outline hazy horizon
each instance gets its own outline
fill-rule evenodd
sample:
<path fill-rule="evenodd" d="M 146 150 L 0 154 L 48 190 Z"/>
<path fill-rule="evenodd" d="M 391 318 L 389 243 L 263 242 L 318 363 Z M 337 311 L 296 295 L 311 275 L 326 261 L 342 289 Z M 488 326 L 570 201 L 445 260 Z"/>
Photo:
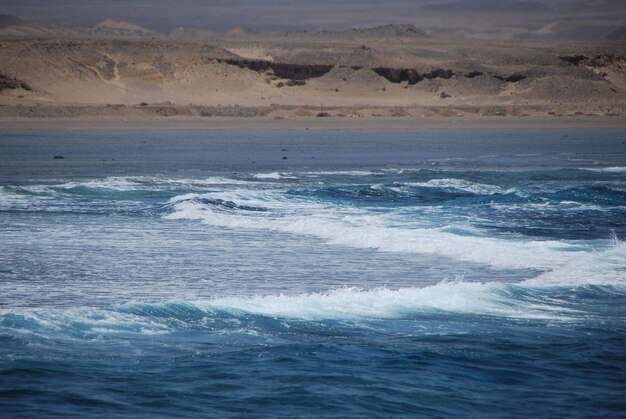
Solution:
<path fill-rule="evenodd" d="M 190 0 L 176 1 L 169 0 L 95 1 L 66 0 L 53 2 L 42 0 L 25 0 L 3 5 L 0 9 L 0 13 L 18 16 L 27 20 L 53 24 L 91 26 L 107 18 L 126 21 L 159 31 L 168 31 L 177 27 L 198 28 L 217 31 L 226 31 L 238 26 L 263 31 L 343 29 L 392 23 L 411 23 L 422 27 L 479 28 L 511 28 L 520 27 L 535 29 L 556 20 L 593 22 L 593 25 L 622 26 L 626 24 L 626 2 L 615 0 L 586 1 L 582 0 L 480 0 L 476 1 L 458 0 L 433 1 L 429 0 L 396 0 L 377 2 L 369 0 L 350 0 L 338 3 L 328 0 L 320 0 L 316 2 L 275 0 L 260 2 L 256 0 L 213 1 Z"/>

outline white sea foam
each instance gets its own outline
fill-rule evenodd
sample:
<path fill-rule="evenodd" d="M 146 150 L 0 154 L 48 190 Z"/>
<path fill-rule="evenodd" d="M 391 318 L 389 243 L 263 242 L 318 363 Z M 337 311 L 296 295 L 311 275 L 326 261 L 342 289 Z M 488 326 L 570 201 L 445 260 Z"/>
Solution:
<path fill-rule="evenodd" d="M 204 187 L 216 185 L 238 185 L 251 183 L 247 181 L 218 176 L 214 176 L 205 178 L 167 178 L 156 176 L 134 176 L 132 177 L 110 177 L 99 179 L 90 180 L 85 182 L 69 182 L 58 185 L 51 185 L 47 188 L 72 189 L 78 187 L 82 187 L 113 190 L 123 191 L 142 190 L 159 190 L 174 187 Z"/>
<path fill-rule="evenodd" d="M 292 179 L 298 179 L 298 177 L 288 173 L 270 172 L 272 173 L 261 173 L 253 175 L 253 177 L 257 179 L 268 180 Z"/>
<path fill-rule="evenodd" d="M 451 257 L 459 260 L 479 263 L 505 268 L 552 269 L 563 265 L 583 252 L 592 250 L 587 245 L 550 240 L 531 240 L 515 238 L 508 239 L 471 235 L 458 235 L 443 228 L 415 228 L 411 225 L 398 224 L 393 214 L 370 214 L 356 209 L 344 208 L 340 209 L 315 203 L 278 201 L 267 195 L 270 192 L 242 193 L 232 192 L 215 196 L 243 205 L 253 205 L 276 210 L 268 213 L 245 213 L 241 211 L 217 211 L 214 207 L 195 200 L 200 195 L 190 194 L 177 197 L 172 200 L 174 211 L 165 217 L 169 219 L 194 219 L 210 225 L 230 228 L 263 229 L 318 237 L 331 244 L 374 249 L 391 252 L 432 254 Z M 241 199 L 241 195 L 247 196 L 246 200 Z"/>
<path fill-rule="evenodd" d="M 571 259 L 561 266 L 526 281 L 523 283 L 531 285 L 626 285 L 626 243 L 615 240 L 613 245 L 607 249 L 600 251 L 596 251 L 583 254 Z"/>
<path fill-rule="evenodd" d="M 74 309 L 50 309 L 0 310 L 0 319 L 9 317 L 12 333 L 47 337 L 52 329 L 57 337 L 60 331 L 71 336 L 82 336 L 86 334 L 92 339 L 102 335 L 128 334 L 160 334 L 173 332 L 181 327 L 195 326 L 237 333 L 243 332 L 237 323 L 223 322 L 213 316 L 216 312 L 228 313 L 234 316 L 255 315 L 294 320 L 353 320 L 400 319 L 432 314 L 452 314 L 493 316 L 517 319 L 534 319 L 567 321 L 579 317 L 584 312 L 566 307 L 557 299 L 550 297 L 550 288 L 532 287 L 499 283 L 470 283 L 454 281 L 445 282 L 422 288 L 413 287 L 396 289 L 380 288 L 365 290 L 354 288 L 342 288 L 318 293 L 263 295 L 248 297 L 222 297 L 201 301 L 176 301 L 153 304 L 133 303 L 109 309 L 86 308 Z"/>
<path fill-rule="evenodd" d="M 267 173 L 255 174 L 254 177 L 258 179 L 280 179 L 284 176 L 280 173 L 276 172 L 271 172 L 273 173 Z"/>
<path fill-rule="evenodd" d="M 507 190 L 498 186 L 471 182 L 466 180 L 451 178 L 445 178 L 443 179 L 435 179 L 425 182 L 418 182 L 404 183 L 402 185 L 423 187 L 442 188 L 446 188 L 460 190 L 478 194 L 492 194 L 513 192 L 513 190 Z"/>
<path fill-rule="evenodd" d="M 626 173 L 626 166 L 615 166 L 613 167 L 593 168 L 580 168 L 583 170 L 591 171 L 595 172 L 614 173 Z"/>
<path fill-rule="evenodd" d="M 10 329 L 15 333 L 35 335 L 47 337 L 51 330 L 58 332 L 63 330 L 67 333 L 81 335 L 88 332 L 95 339 L 99 333 L 107 335 L 125 333 L 159 334 L 170 331 L 171 327 L 159 320 L 118 311 L 89 308 L 81 308 L 79 309 L 29 309 L 14 311 L 3 310 L 0 314 L 1 317 L 10 316 L 14 317 L 11 322 L 16 325 Z"/>
<path fill-rule="evenodd" d="M 284 318 L 292 318 L 309 320 L 374 318 L 385 319 L 395 319 L 418 314 L 441 312 L 488 315 L 516 318 L 568 319 L 575 311 L 543 300 L 538 293 L 536 297 L 520 299 L 511 298 L 511 293 L 515 291 L 515 287 L 500 283 L 486 283 L 443 282 L 436 285 L 422 288 L 403 288 L 395 290 L 384 288 L 369 290 L 362 290 L 355 288 L 338 289 L 323 293 L 312 293 L 296 295 L 274 295 L 245 298 L 234 297 L 220 298 L 197 304 L 207 310 L 216 310 Z"/>
<path fill-rule="evenodd" d="M 562 201 L 558 202 L 553 202 L 530 203 L 518 204 L 511 204 L 491 203 L 490 206 L 498 211 L 507 212 L 526 212 L 549 211 L 604 211 L 612 209 L 612 207 L 588 204 L 574 201 Z"/>
<path fill-rule="evenodd" d="M 109 178 L 96 179 L 84 182 L 69 182 L 58 185 L 51 185 L 50 188 L 65 189 L 73 189 L 79 187 L 95 188 L 122 191 L 129 191 L 139 189 L 141 186 L 139 179 L 127 177 L 107 177 Z"/>
<path fill-rule="evenodd" d="M 376 175 L 381 174 L 382 171 L 358 170 L 351 170 L 349 171 L 344 170 L 340 171 L 314 171 L 304 172 L 303 175 L 312 176 L 365 176 Z"/>

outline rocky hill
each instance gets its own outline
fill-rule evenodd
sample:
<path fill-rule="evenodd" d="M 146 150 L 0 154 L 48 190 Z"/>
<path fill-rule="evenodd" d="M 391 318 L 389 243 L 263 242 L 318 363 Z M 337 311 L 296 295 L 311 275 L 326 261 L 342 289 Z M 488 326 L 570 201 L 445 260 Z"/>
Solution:
<path fill-rule="evenodd" d="M 115 107 L 137 108 L 141 112 L 158 112 L 171 115 L 202 109 L 208 115 L 220 112 L 205 110 L 232 107 L 257 110 L 278 116 L 299 113 L 307 115 L 320 113 L 310 108 L 335 109 L 337 115 L 411 115 L 427 112 L 522 115 L 527 114 L 560 115 L 575 114 L 626 115 L 626 54 L 616 43 L 577 43 L 471 42 L 427 38 L 411 27 L 388 27 L 344 32 L 329 40 L 329 32 L 322 36 L 307 34 L 236 36 L 214 38 L 212 42 L 143 37 L 144 29 L 108 22 L 105 29 L 139 34 L 125 39 L 87 39 L 7 40 L 0 42 L 0 113 L 18 114 L 41 113 L 43 109 L 92 109 L 108 112 Z"/>

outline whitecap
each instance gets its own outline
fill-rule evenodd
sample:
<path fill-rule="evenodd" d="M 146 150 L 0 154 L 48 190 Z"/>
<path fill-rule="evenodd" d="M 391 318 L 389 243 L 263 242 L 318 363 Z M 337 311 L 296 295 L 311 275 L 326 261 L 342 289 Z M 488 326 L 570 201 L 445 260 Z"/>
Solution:
<path fill-rule="evenodd" d="M 581 170 L 593 171 L 594 172 L 615 173 L 626 173 L 626 167 L 624 166 L 616 166 L 612 167 L 594 168 L 581 168 Z"/>
<path fill-rule="evenodd" d="M 373 249 L 390 252 L 431 254 L 445 256 L 464 261 L 475 262 L 503 268 L 532 269 L 551 269 L 562 265 L 582 252 L 589 252 L 593 248 L 583 243 L 573 243 L 554 240 L 529 240 L 516 237 L 500 238 L 469 234 L 459 235 L 442 228 L 415 228 L 409 225 L 398 225 L 392 214 L 372 214 L 354 209 L 343 208 L 339 209 L 321 204 L 287 200 L 284 196 L 278 199 L 267 191 L 244 195 L 248 199 L 242 199 L 241 193 L 203 195 L 209 197 L 217 197 L 242 205 L 251 205 L 271 209 L 269 213 L 243 213 L 239 211 L 217 211 L 211 206 L 196 199 L 199 195 L 189 194 L 172 198 L 173 211 L 164 217 L 168 219 L 187 219 L 198 220 L 209 225 L 239 229 L 262 229 L 318 237 L 330 244 Z"/>
<path fill-rule="evenodd" d="M 443 179 L 433 179 L 426 182 L 412 182 L 402 183 L 402 185 L 432 188 L 443 188 L 454 189 L 473 193 L 486 195 L 507 193 L 514 192 L 514 190 L 507 190 L 495 185 L 477 183 L 461 179 L 449 178 L 445 178 Z"/>

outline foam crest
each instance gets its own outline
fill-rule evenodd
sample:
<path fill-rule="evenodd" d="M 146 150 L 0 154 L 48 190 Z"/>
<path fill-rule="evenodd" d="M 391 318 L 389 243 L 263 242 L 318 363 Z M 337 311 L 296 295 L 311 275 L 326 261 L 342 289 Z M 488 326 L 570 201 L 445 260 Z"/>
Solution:
<path fill-rule="evenodd" d="M 525 284 L 534 285 L 626 285 L 626 242 L 622 242 L 615 239 L 613 245 L 608 249 L 601 251 L 596 251 L 581 255 L 571 259 L 561 266 L 548 272 L 545 272 L 534 278 L 525 281 Z"/>
<path fill-rule="evenodd" d="M 403 185 L 412 186 L 434 188 L 443 188 L 460 190 L 476 194 L 489 195 L 499 193 L 506 193 L 513 192 L 494 185 L 476 183 L 461 179 L 449 178 L 444 178 L 442 179 L 433 179 L 426 182 L 415 182 L 403 183 Z"/>
<path fill-rule="evenodd" d="M 496 316 L 500 317 L 526 319 L 552 319 L 569 320 L 580 311 L 564 307 L 556 301 L 545 298 L 545 294 L 540 290 L 522 289 L 518 286 L 499 283 L 469 283 L 453 281 L 422 288 L 403 288 L 395 290 L 384 288 L 365 290 L 354 288 L 338 289 L 323 293 L 312 293 L 296 295 L 280 295 L 260 296 L 249 298 L 220 298 L 203 303 L 199 303 L 204 309 L 285 318 L 312 320 L 399 319 L 420 315 L 438 313 L 446 313 Z"/>
<path fill-rule="evenodd" d="M 617 166 L 613 167 L 595 168 L 582 168 L 582 170 L 592 171 L 593 172 L 614 173 L 626 173 L 626 167 L 624 166 Z"/>
<path fill-rule="evenodd" d="M 302 174 L 315 177 L 318 176 L 365 176 L 378 175 L 382 174 L 382 171 L 358 170 L 341 170 L 337 171 L 309 171 Z"/>
<path fill-rule="evenodd" d="M 311 207 L 294 204 L 294 211 L 286 211 L 284 206 L 273 203 L 276 208 L 281 208 L 282 213 L 258 214 L 250 214 L 234 211 L 229 212 L 217 211 L 211 206 L 195 200 L 196 195 L 190 194 L 174 198 L 174 211 L 165 217 L 169 219 L 188 219 L 199 220 L 209 225 L 232 228 L 263 229 L 318 237 L 332 244 L 361 248 L 368 248 L 391 252 L 432 254 L 451 257 L 459 260 L 486 264 L 497 267 L 527 269 L 550 269 L 561 266 L 573 258 L 577 257 L 581 251 L 590 251 L 588 247 L 581 244 L 573 244 L 552 240 L 510 240 L 498 238 L 455 234 L 442 228 L 414 228 L 390 225 L 389 215 L 365 215 L 355 211 L 348 213 L 319 205 L 313 212 Z M 268 203 L 253 201 L 261 205 L 268 207 Z"/>
<path fill-rule="evenodd" d="M 340 320 L 368 318 L 397 319 L 420 313 L 444 312 L 486 314 L 517 317 L 532 317 L 538 314 L 532 311 L 513 307 L 501 298 L 497 291 L 504 289 L 502 284 L 454 283 L 442 283 L 425 288 L 406 288 L 395 290 L 384 288 L 364 291 L 356 288 L 348 288 L 335 290 L 325 293 L 314 293 L 295 295 L 281 295 L 259 296 L 251 298 L 222 298 L 203 303 L 204 309 L 286 318 L 313 320 L 336 319 Z"/>
<path fill-rule="evenodd" d="M 261 173 L 253 175 L 253 177 L 257 179 L 268 180 L 294 179 L 298 179 L 297 177 L 291 174 L 287 173 L 272 172 L 270 173 Z"/>
<path fill-rule="evenodd" d="M 38 309 L 0 312 L 0 327 L 10 327 L 12 331 L 22 334 L 39 336 L 45 338 L 53 331 L 57 332 L 62 331 L 68 335 L 83 336 L 87 334 L 95 335 L 104 334 L 114 334 L 133 333 L 150 334 L 167 333 L 173 329 L 165 322 L 153 318 L 126 313 L 122 311 L 90 308 L 81 308 L 79 309 Z"/>
<path fill-rule="evenodd" d="M 91 308 L 71 309 L 41 309 L 0 312 L 0 329 L 10 329 L 12 333 L 47 338 L 52 333 L 73 338 L 137 334 L 148 335 L 170 333 L 191 328 L 220 332 L 241 332 L 242 323 L 250 323 L 244 319 L 248 316 L 260 316 L 293 320 L 319 321 L 328 320 L 362 321 L 382 319 L 397 320 L 433 315 L 491 316 L 515 319 L 535 319 L 569 321 L 581 315 L 583 311 L 565 306 L 560 299 L 552 297 L 549 289 L 498 283 L 469 283 L 452 281 L 421 288 L 414 287 L 397 289 L 381 288 L 366 290 L 351 288 L 336 289 L 325 292 L 290 295 L 264 295 L 248 297 L 223 297 L 202 301 L 176 301 L 160 303 L 131 303 L 106 309 Z"/>
<path fill-rule="evenodd" d="M 159 190 L 171 188 L 202 187 L 208 187 L 218 185 L 233 185 L 248 184 L 251 182 L 219 176 L 213 176 L 205 178 L 168 178 L 157 176 L 135 176 L 133 177 L 109 177 L 100 179 L 96 179 L 85 182 L 68 182 L 54 187 L 62 189 L 71 189 L 81 187 L 122 191 L 145 190 Z"/>
<path fill-rule="evenodd" d="M 65 189 L 67 190 L 82 187 L 98 189 L 103 189 L 119 191 L 130 191 L 139 189 L 143 186 L 141 182 L 138 178 L 122 177 L 107 177 L 109 178 L 96 179 L 85 182 L 69 182 L 59 185 L 50 186 L 52 188 L 61 189 Z"/>

